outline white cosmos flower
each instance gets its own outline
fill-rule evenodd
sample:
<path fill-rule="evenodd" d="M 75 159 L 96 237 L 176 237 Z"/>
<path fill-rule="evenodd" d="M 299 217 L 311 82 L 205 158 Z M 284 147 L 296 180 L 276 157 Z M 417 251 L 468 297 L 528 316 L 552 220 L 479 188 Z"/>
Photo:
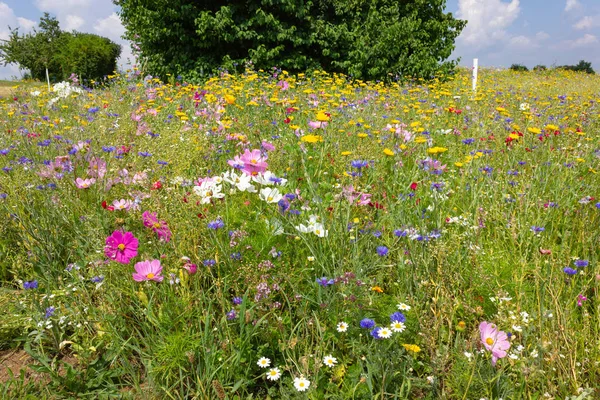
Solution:
<path fill-rule="evenodd" d="M 257 365 L 261 368 L 266 368 L 270 366 L 271 362 L 271 360 L 265 357 L 261 357 L 257 362 Z"/>
<path fill-rule="evenodd" d="M 276 203 L 280 201 L 278 200 L 281 200 L 283 196 L 279 191 L 278 189 L 272 188 L 268 188 L 268 187 L 260 190 L 259 196 L 262 200 L 267 202 L 268 203 Z"/>
<path fill-rule="evenodd" d="M 301 378 L 295 378 L 294 381 L 294 386 L 296 389 L 297 390 L 301 392 L 308 390 L 308 389 L 310 385 L 310 381 L 309 381 L 303 377 L 299 377 Z"/>
<path fill-rule="evenodd" d="M 208 204 L 212 198 L 222 198 L 226 195 L 220 191 L 222 191 L 222 186 L 211 181 L 203 181 L 200 186 L 194 186 L 193 190 L 201 199 L 201 204 Z"/>
<path fill-rule="evenodd" d="M 323 362 L 324 365 L 331 368 L 335 366 L 337 363 L 337 359 L 330 355 L 324 357 Z"/>
<path fill-rule="evenodd" d="M 281 372 L 279 368 L 275 367 L 275 368 L 268 369 L 270 370 L 266 373 L 266 378 L 269 380 L 273 381 L 277 381 L 281 376 Z"/>
<path fill-rule="evenodd" d="M 325 230 L 324 226 L 322 224 L 318 223 L 314 225 L 313 229 L 313 233 L 320 237 L 324 237 L 328 236 L 328 230 Z"/>
<path fill-rule="evenodd" d="M 283 186 L 287 183 L 287 179 L 277 177 L 277 176 L 270 171 L 266 171 L 264 172 L 252 177 L 252 181 L 259 183 L 259 184 L 268 186 L 275 185 Z"/>

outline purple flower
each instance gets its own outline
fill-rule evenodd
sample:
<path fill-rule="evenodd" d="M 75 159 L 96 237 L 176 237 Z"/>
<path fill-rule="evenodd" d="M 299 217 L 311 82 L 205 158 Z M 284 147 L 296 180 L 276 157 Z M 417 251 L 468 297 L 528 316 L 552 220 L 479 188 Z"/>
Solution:
<path fill-rule="evenodd" d="M 53 306 L 46 308 L 45 315 L 45 319 L 47 319 L 51 317 L 54 313 L 55 311 L 55 307 L 51 307 Z"/>
<path fill-rule="evenodd" d="M 545 229 L 544 227 L 537 226 L 533 226 L 529 229 L 533 232 L 536 233 L 540 233 L 546 230 Z"/>
<path fill-rule="evenodd" d="M 374 321 L 371 319 L 366 318 L 360 321 L 360 327 L 364 329 L 371 329 L 375 327 L 375 321 Z"/>
<path fill-rule="evenodd" d="M 586 267 L 589 265 L 589 261 L 587 260 L 575 260 L 574 263 L 575 266 L 579 268 Z"/>
<path fill-rule="evenodd" d="M 335 283 L 334 279 L 330 279 L 326 277 L 321 277 L 323 278 L 317 278 L 316 281 L 318 284 L 324 287 L 326 287 Z"/>
<path fill-rule="evenodd" d="M 234 297 L 232 301 L 234 305 L 240 305 L 243 301 L 244 300 L 240 297 Z"/>
<path fill-rule="evenodd" d="M 36 289 L 38 288 L 38 284 L 37 280 L 32 280 L 34 281 L 27 281 L 23 283 L 23 288 L 26 290 Z"/>
<path fill-rule="evenodd" d="M 227 313 L 226 316 L 227 320 L 234 320 L 237 316 L 237 315 L 236 311 L 232 309 L 232 310 Z"/>
<path fill-rule="evenodd" d="M 216 229 L 222 228 L 224 227 L 224 223 L 220 218 L 216 220 L 208 223 L 208 225 L 207 225 L 209 229 L 218 230 Z"/>
<path fill-rule="evenodd" d="M 564 273 L 571 276 L 571 275 L 575 275 L 577 272 L 578 271 L 574 269 L 569 267 L 565 267 L 563 270 Z"/>

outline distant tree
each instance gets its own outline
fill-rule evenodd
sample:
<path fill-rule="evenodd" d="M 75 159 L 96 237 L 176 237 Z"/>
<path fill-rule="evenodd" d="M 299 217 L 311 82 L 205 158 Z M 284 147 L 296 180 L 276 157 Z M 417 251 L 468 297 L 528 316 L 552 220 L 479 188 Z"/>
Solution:
<path fill-rule="evenodd" d="M 45 72 L 48 68 L 51 81 L 65 80 L 72 73 L 82 74 L 86 79 L 100 79 L 104 76 L 112 73 L 116 68 L 116 61 L 120 54 L 121 47 L 108 39 L 97 35 L 76 32 L 72 33 L 61 31 L 58 21 L 47 13 L 39 21 L 39 28 L 26 35 L 20 35 L 18 29 L 10 29 L 9 39 L 0 43 L 0 62 L 4 65 L 13 63 L 18 64 L 20 68 L 29 70 L 33 79 L 46 80 Z"/>
<path fill-rule="evenodd" d="M 535 71 L 546 71 L 547 69 L 548 68 L 544 65 L 537 65 L 532 69 Z"/>
<path fill-rule="evenodd" d="M 361 79 L 378 79 L 396 76 L 430 77 L 437 72 L 451 70 L 457 62 L 447 61 L 454 48 L 454 41 L 467 23 L 444 11 L 447 0 L 226 0 L 113 0 L 120 8 L 119 12 L 128 38 L 139 45 L 141 59 L 149 73 L 162 77 L 171 74 L 193 79 L 205 73 L 215 72 L 218 68 L 239 69 L 249 60 L 258 68 L 278 67 L 294 72 L 315 68 L 322 68 L 330 72 L 342 72 Z"/>
<path fill-rule="evenodd" d="M 572 71 L 579 72 L 584 72 L 590 74 L 595 74 L 595 72 L 592 67 L 592 63 L 581 59 L 577 65 L 567 65 L 559 67 L 559 68 Z"/>
<path fill-rule="evenodd" d="M 530 70 L 524 65 L 520 64 L 519 64 L 512 64 L 509 69 L 513 71 L 522 72 L 526 72 Z"/>

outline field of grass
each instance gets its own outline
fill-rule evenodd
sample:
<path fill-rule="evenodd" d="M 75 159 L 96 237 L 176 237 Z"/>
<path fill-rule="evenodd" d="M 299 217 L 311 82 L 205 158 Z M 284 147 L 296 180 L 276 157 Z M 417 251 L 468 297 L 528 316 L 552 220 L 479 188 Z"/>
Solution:
<path fill-rule="evenodd" d="M 321 72 L 295 76 L 275 70 L 216 77 L 200 86 L 174 81 L 169 84 L 135 74 L 111 77 L 111 84 L 93 89 L 67 86 L 35 96 L 20 88 L 0 101 L 0 209 L 5 221 L 0 227 L 0 362 L 12 367 L 0 370 L 0 398 L 263 399 L 600 399 L 600 258 L 597 248 L 600 237 L 600 77 L 564 72 L 481 71 L 478 93 L 471 93 L 470 71 L 462 70 L 450 80 L 396 84 L 358 82 Z"/>

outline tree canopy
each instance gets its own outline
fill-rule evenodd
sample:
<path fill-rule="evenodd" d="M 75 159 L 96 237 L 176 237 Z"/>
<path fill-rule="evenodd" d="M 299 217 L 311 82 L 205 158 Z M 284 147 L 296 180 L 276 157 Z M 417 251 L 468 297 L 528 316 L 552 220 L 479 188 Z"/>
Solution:
<path fill-rule="evenodd" d="M 40 20 L 38 28 L 31 33 L 22 36 L 17 29 L 11 29 L 9 39 L 0 43 L 0 61 L 5 65 L 13 63 L 19 64 L 20 68 L 29 70 L 33 79 L 45 80 L 45 71 L 47 67 L 52 81 L 66 80 L 73 72 L 89 80 L 97 80 L 114 72 L 117 66 L 116 61 L 121 52 L 121 46 L 104 37 L 87 33 L 61 31 L 58 21 L 47 13 Z"/>
<path fill-rule="evenodd" d="M 438 72 L 453 68 L 457 62 L 448 60 L 454 48 L 454 41 L 467 23 L 445 12 L 446 0 L 232 0 L 225 1 L 191 0 L 113 0 L 120 8 L 120 15 L 126 30 L 126 36 L 139 46 L 141 60 L 150 73 L 164 77 L 171 72 L 192 79 L 221 68 L 235 69 L 250 61 L 258 68 L 278 67 L 293 72 L 316 68 L 345 73 L 361 79 L 381 79 L 390 76 L 428 77 Z"/>

